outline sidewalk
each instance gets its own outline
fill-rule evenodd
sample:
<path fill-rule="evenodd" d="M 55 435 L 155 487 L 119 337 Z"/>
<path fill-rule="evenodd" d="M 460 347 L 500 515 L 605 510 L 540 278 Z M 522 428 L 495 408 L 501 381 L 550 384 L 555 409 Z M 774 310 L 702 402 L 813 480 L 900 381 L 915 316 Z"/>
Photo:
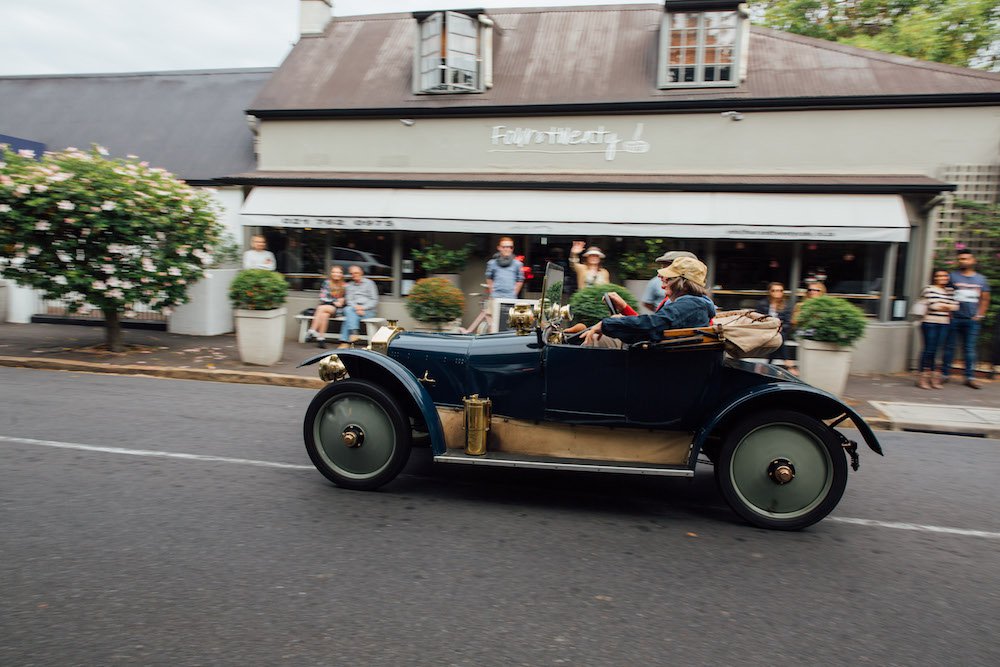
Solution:
<path fill-rule="evenodd" d="M 130 349 L 127 353 L 113 354 L 89 349 L 104 342 L 103 327 L 49 324 L 18 324 L 0 323 L 0 366 L 23 366 L 55 369 L 154 375 L 164 377 L 320 388 L 323 383 L 318 379 L 315 367 L 295 368 L 304 360 L 320 352 L 315 345 L 286 341 L 283 359 L 272 367 L 244 365 L 239 359 L 234 334 L 207 337 L 180 335 L 154 331 L 124 330 L 124 342 Z M 908 374 L 892 375 L 852 375 L 843 398 L 874 427 L 971 434 L 1000 437 L 1000 381 L 982 381 L 982 389 L 978 391 L 966 387 L 956 378 L 941 390 L 931 391 L 918 389 Z"/>

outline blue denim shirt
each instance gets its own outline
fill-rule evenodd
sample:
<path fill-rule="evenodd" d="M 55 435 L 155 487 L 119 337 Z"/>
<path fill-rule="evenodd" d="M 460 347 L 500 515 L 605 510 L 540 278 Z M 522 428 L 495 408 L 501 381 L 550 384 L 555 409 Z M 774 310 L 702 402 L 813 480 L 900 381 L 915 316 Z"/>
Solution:
<path fill-rule="evenodd" d="M 601 333 L 616 338 L 626 343 L 662 340 L 662 331 L 670 329 L 707 326 L 717 310 L 711 300 L 705 297 L 689 295 L 684 295 L 668 303 L 652 314 L 603 319 L 601 323 Z"/>
<path fill-rule="evenodd" d="M 495 258 L 488 261 L 485 273 L 485 277 L 493 281 L 492 298 L 516 298 L 515 285 L 519 282 L 523 282 L 522 262 L 514 258 L 507 267 L 500 266 Z"/>

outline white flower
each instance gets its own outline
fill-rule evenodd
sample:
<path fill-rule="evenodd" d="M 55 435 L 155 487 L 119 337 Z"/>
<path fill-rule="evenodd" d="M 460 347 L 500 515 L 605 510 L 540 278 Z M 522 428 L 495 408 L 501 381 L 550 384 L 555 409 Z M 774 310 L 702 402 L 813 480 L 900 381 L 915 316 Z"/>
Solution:
<path fill-rule="evenodd" d="M 99 291 L 103 291 L 107 288 L 106 284 L 102 281 L 94 281 L 92 284 L 93 289 Z"/>
<path fill-rule="evenodd" d="M 110 277 L 106 282 L 109 287 L 115 288 L 121 286 L 121 281 L 115 277 Z"/>
<path fill-rule="evenodd" d="M 0 213 L 8 213 L 11 211 L 11 207 L 7 204 L 0 204 Z"/>
<path fill-rule="evenodd" d="M 30 256 L 36 256 L 40 254 L 41 250 L 39 247 L 35 246 L 31 246 L 27 248 L 27 254 Z"/>
<path fill-rule="evenodd" d="M 171 266 L 170 268 L 169 266 L 167 273 L 172 276 L 179 276 L 182 274 L 181 270 L 177 267 Z"/>
<path fill-rule="evenodd" d="M 102 205 L 101 204 L 101 209 L 105 211 L 110 211 L 114 210 L 117 206 L 116 202 L 108 201 L 104 201 Z"/>
<path fill-rule="evenodd" d="M 71 255 L 63 251 L 57 251 L 57 255 L 60 261 L 64 263 L 69 263 L 73 259 Z"/>
<path fill-rule="evenodd" d="M 71 201 L 63 200 L 57 203 L 57 207 L 62 210 L 74 210 L 75 206 Z"/>
<path fill-rule="evenodd" d="M 47 191 L 48 187 L 49 186 L 39 183 L 34 186 L 35 191 L 39 193 L 43 193 L 43 192 Z"/>
<path fill-rule="evenodd" d="M 172 314 L 174 310 L 170 307 L 163 307 L 161 310 L 162 314 L 168 316 Z"/>
<path fill-rule="evenodd" d="M 57 275 L 53 277 L 53 281 L 57 284 L 61 285 L 65 285 L 67 284 L 67 280 L 65 276 L 61 275 Z"/>
<path fill-rule="evenodd" d="M 106 291 L 106 297 L 114 299 L 122 299 L 124 295 L 121 289 L 113 289 Z"/>
<path fill-rule="evenodd" d="M 109 156 L 109 152 L 105 147 L 98 145 L 97 144 L 96 149 L 99 154 L 103 156 Z"/>
<path fill-rule="evenodd" d="M 21 195 L 25 195 L 30 193 L 30 187 L 25 184 L 20 184 L 15 188 L 15 192 Z"/>
<path fill-rule="evenodd" d="M 18 155 L 22 157 L 31 159 L 35 158 L 35 151 L 28 149 L 18 149 Z"/>
<path fill-rule="evenodd" d="M 101 271 L 106 274 L 115 274 L 116 269 L 113 265 L 109 264 L 103 264 L 101 267 Z"/>
<path fill-rule="evenodd" d="M 35 227 L 35 231 L 47 231 L 51 228 L 51 224 L 47 221 L 40 221 L 42 220 L 36 222 Z"/>

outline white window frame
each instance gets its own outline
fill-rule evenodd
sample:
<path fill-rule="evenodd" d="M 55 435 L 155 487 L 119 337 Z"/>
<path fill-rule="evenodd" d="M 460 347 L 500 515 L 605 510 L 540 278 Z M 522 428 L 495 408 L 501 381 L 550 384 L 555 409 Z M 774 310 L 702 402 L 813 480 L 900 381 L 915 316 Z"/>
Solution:
<path fill-rule="evenodd" d="M 739 85 L 744 75 L 741 65 L 746 34 L 743 23 L 746 19 L 743 12 L 737 9 L 731 10 L 712 10 L 666 11 L 661 20 L 660 42 L 658 64 L 658 87 L 662 89 L 667 88 L 708 88 L 735 87 Z M 736 20 L 733 30 L 732 61 L 728 66 L 730 70 L 730 80 L 722 81 L 705 81 L 705 71 L 706 67 L 719 65 L 705 63 L 707 25 L 706 27 L 706 14 L 725 14 L 732 13 Z M 695 48 L 696 58 L 693 66 L 695 70 L 695 81 L 669 81 L 672 18 L 677 14 L 697 15 L 698 21 L 696 32 L 697 37 Z"/>
<path fill-rule="evenodd" d="M 483 65 L 485 50 L 488 40 L 484 39 L 484 33 L 490 29 L 483 25 L 482 19 L 461 12 L 441 11 L 432 13 L 417 23 L 413 78 L 413 93 L 418 94 L 451 94 L 478 93 L 485 89 L 484 82 L 486 75 Z M 475 53 L 461 52 L 448 46 L 463 37 L 473 39 L 475 43 Z M 445 33 L 445 49 L 444 58 L 432 58 L 436 51 L 428 48 L 441 39 L 441 32 Z M 463 74 L 471 74 L 473 80 L 471 84 L 457 82 L 452 79 Z M 471 27 L 474 35 L 466 35 L 459 32 L 460 27 Z M 431 60 L 438 60 L 436 68 L 424 66 Z M 464 66 L 463 62 L 474 62 L 474 70 Z M 436 26 L 437 31 L 425 35 L 427 29 Z"/>

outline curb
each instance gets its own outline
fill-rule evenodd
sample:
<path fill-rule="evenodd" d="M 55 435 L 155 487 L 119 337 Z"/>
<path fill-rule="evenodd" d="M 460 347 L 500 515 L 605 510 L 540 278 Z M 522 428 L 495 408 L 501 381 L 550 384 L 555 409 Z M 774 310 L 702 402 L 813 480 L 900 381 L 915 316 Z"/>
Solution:
<path fill-rule="evenodd" d="M 163 378 L 250 384 L 315 389 L 321 389 L 326 383 L 319 379 L 292 375 L 256 372 L 223 370 L 195 369 L 138 365 L 123 365 L 67 360 L 59 360 L 30 357 L 18 357 L 0 356 L 0 367 L 15 367 L 48 370 L 144 376 Z"/>

